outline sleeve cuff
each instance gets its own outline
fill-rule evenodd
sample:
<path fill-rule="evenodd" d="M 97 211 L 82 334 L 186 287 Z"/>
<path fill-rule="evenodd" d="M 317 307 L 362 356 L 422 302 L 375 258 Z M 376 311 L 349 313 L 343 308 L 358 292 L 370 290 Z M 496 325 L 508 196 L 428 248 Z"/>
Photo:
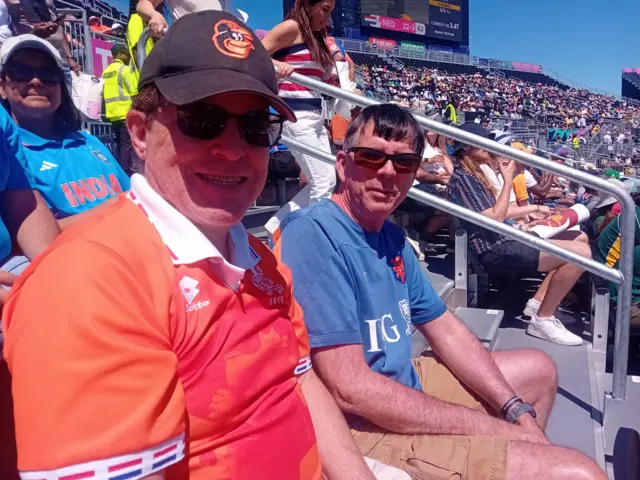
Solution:
<path fill-rule="evenodd" d="M 361 344 L 363 343 L 361 335 L 359 331 L 351 331 L 347 332 L 340 332 L 318 335 L 309 335 L 310 348 L 317 348 L 353 344 Z"/>
<path fill-rule="evenodd" d="M 20 472 L 20 480 L 64 479 L 63 478 L 75 479 L 108 480 L 117 479 L 138 480 L 178 462 L 184 458 L 185 448 L 184 433 L 183 433 L 157 446 L 134 453 L 84 463 L 53 470 Z"/>
<path fill-rule="evenodd" d="M 411 323 L 415 325 L 427 323 L 436 319 L 442 316 L 447 310 L 446 304 L 441 303 L 440 307 L 429 311 L 423 312 L 419 315 L 412 315 Z"/>

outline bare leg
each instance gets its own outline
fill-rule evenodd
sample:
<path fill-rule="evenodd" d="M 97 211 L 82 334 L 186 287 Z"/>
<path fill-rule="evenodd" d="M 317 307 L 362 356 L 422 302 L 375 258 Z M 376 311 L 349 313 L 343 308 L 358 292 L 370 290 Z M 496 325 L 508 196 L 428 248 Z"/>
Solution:
<path fill-rule="evenodd" d="M 550 272 L 556 270 L 546 286 L 546 290 L 538 312 L 538 317 L 548 317 L 553 315 L 558 306 L 582 274 L 583 270 L 577 266 L 567 263 L 563 260 L 545 253 L 541 251 L 538 268 L 542 272 Z M 589 246 L 581 241 L 570 241 L 558 240 L 553 242 L 554 244 L 588 258 L 592 257 Z"/>
<path fill-rule="evenodd" d="M 533 405 L 536 411 L 538 424 L 544 430 L 557 392 L 558 380 L 556 368 L 552 359 L 542 351 L 534 349 L 524 349 L 520 350 L 510 350 L 492 353 L 493 358 L 508 383 L 519 396 Z"/>
<path fill-rule="evenodd" d="M 552 278 L 555 272 L 556 271 L 549 271 L 546 276 L 542 283 L 532 298 L 540 302 L 542 302 L 545 296 Z"/>
<path fill-rule="evenodd" d="M 575 480 L 607 480 L 607 477 L 597 464 L 583 454 L 571 449 L 556 446 L 516 441 L 510 441 L 509 446 L 507 464 L 507 480 L 543 480 L 552 479 Z"/>

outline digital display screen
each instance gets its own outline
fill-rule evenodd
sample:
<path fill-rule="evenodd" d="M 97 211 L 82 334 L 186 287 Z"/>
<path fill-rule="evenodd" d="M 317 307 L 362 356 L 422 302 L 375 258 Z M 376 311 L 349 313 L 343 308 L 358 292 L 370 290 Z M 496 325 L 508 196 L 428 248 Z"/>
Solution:
<path fill-rule="evenodd" d="M 396 31 L 457 42 L 461 42 L 463 35 L 463 21 L 467 12 L 463 11 L 462 0 L 361 0 L 362 24 L 369 27 Z"/>

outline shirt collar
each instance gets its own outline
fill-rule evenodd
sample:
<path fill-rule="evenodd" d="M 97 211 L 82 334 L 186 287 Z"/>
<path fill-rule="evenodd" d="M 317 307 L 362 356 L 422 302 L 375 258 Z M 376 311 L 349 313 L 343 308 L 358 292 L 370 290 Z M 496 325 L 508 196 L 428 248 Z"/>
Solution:
<path fill-rule="evenodd" d="M 145 213 L 158 232 L 170 252 L 173 263 L 177 265 L 184 264 L 191 264 L 205 259 L 210 261 L 214 269 L 220 276 L 228 287 L 237 290 L 247 270 L 252 270 L 257 265 L 261 258 L 250 246 L 247 232 L 241 223 L 231 226 L 228 238 L 231 256 L 231 262 L 227 261 L 216 248 L 197 227 L 154 191 L 142 175 L 134 174 L 131 178 L 131 188 L 127 196 L 134 203 Z"/>
<path fill-rule="evenodd" d="M 25 129 L 21 128 L 19 129 L 21 144 L 26 147 L 42 147 L 48 144 L 60 145 L 61 143 L 64 145 L 74 141 L 86 142 L 85 137 L 79 132 L 71 132 L 66 136 L 62 142 L 43 138 Z"/>

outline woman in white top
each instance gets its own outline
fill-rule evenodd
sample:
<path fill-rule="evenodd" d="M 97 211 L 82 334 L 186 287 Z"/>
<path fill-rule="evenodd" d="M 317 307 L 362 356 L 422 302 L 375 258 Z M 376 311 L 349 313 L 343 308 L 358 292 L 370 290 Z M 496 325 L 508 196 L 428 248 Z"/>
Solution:
<path fill-rule="evenodd" d="M 293 72 L 321 81 L 327 82 L 334 66 L 330 51 L 326 43 L 326 28 L 335 5 L 335 0 L 296 0 L 292 10 L 284 21 L 273 28 L 263 40 L 263 44 L 272 57 L 280 79 L 279 94 L 296 114 L 297 123 L 286 122 L 283 127 L 283 133 L 319 150 L 331 152 L 329 140 L 323 120 L 321 95 L 312 89 L 291 82 L 288 78 Z M 295 158 L 309 183 L 309 204 L 330 196 L 336 183 L 335 168 L 311 156 L 293 151 Z"/>
<path fill-rule="evenodd" d="M 226 11 L 246 22 L 248 17 L 243 11 L 232 8 L 232 0 L 139 0 L 137 7 L 137 11 L 145 22 L 147 22 L 153 36 L 160 37 L 168 26 L 167 20 L 163 14 L 156 10 L 159 5 L 166 1 L 166 5 L 170 11 L 170 16 L 173 22 L 187 14 L 207 10 Z"/>

